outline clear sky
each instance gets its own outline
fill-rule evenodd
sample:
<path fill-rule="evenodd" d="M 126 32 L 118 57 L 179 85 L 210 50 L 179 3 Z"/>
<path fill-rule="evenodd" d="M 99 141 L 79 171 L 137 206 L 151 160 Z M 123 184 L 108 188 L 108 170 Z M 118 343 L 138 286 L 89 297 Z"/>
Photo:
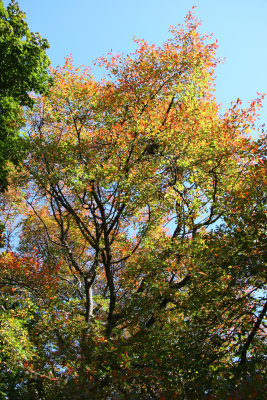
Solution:
<path fill-rule="evenodd" d="M 48 54 L 54 67 L 64 63 L 64 57 L 72 53 L 76 65 L 92 65 L 93 60 L 109 51 L 128 53 L 136 49 L 132 41 L 133 36 L 145 39 L 152 43 L 161 44 L 169 37 L 168 29 L 170 25 L 182 23 L 187 11 L 196 4 L 195 14 L 203 23 L 201 30 L 206 33 L 214 33 L 214 37 L 218 39 L 219 48 L 218 55 L 226 58 L 226 62 L 217 69 L 217 100 L 222 103 L 224 108 L 230 105 L 230 101 L 240 97 L 245 103 L 255 97 L 257 91 L 267 94 L 267 0 L 98 0 L 19 0 L 20 8 L 26 12 L 28 23 L 32 31 L 37 31 L 50 42 L 50 48 Z M 267 103 L 265 99 L 261 122 L 267 122 Z M 5 0 L 4 5 L 9 3 Z"/>

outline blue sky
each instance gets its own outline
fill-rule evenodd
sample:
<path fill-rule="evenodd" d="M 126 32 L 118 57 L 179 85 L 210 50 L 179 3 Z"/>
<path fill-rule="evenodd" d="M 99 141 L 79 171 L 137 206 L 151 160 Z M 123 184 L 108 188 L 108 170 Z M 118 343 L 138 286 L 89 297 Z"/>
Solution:
<path fill-rule="evenodd" d="M 62 65 L 64 61 L 64 57 L 72 53 L 76 65 L 92 65 L 93 60 L 109 51 L 128 53 L 136 49 L 132 41 L 133 36 L 147 39 L 151 43 L 160 44 L 168 38 L 168 29 L 170 25 L 182 23 L 187 11 L 196 4 L 195 14 L 203 23 L 201 30 L 206 33 L 214 33 L 214 37 L 218 39 L 219 48 L 218 55 L 226 58 L 226 63 L 217 68 L 217 100 L 223 104 L 223 108 L 228 107 L 231 101 L 240 97 L 245 103 L 255 97 L 257 91 L 267 93 L 267 22 L 267 0 L 163 0 L 44 0 L 19 0 L 20 8 L 26 12 L 27 20 L 31 30 L 40 32 L 41 36 L 47 38 L 51 47 L 48 53 L 53 66 Z M 261 122 L 267 122 L 266 99 L 262 113 Z M 4 1 L 6 6 L 9 1 Z"/>

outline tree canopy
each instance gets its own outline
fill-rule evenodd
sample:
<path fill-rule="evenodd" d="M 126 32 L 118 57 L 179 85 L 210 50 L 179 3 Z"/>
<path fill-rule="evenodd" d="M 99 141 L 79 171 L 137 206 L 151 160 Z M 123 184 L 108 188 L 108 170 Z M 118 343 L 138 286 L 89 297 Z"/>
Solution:
<path fill-rule="evenodd" d="M 37 93 L 44 91 L 47 87 L 48 81 L 48 72 L 49 60 L 45 52 L 49 46 L 46 39 L 42 39 L 38 33 L 31 33 L 25 20 L 25 15 L 19 8 L 18 3 L 12 0 L 6 9 L 2 1 L 0 0 L 0 187 L 3 192 L 7 187 L 7 177 L 8 167 L 7 162 L 10 161 L 17 164 L 21 157 L 24 144 L 18 133 L 24 122 L 22 106 L 32 106 L 33 101 L 29 93 L 33 91 Z"/>
<path fill-rule="evenodd" d="M 5 250 L 1 256 L 0 282 L 2 289 L 1 302 L 9 335 L 0 333 L 4 399 L 209 399 L 261 399 L 264 392 L 263 382 L 264 376 L 263 324 L 267 306 L 264 302 L 264 257 L 265 135 L 250 136 L 255 130 L 262 94 L 245 108 L 239 98 L 224 113 L 216 101 L 214 70 L 220 61 L 216 56 L 217 43 L 198 31 L 199 23 L 190 11 L 185 20 L 185 26 L 171 27 L 170 38 L 160 48 L 138 39 L 136 52 L 127 56 L 111 54 L 98 60 L 99 65 L 106 69 L 107 77 L 97 82 L 86 68 L 75 68 L 69 56 L 64 67 L 52 70 L 53 85 L 46 94 L 37 97 L 33 108 L 27 112 L 29 150 L 21 171 L 12 171 L 9 192 L 1 197 L 2 218 L 6 224 Z"/>

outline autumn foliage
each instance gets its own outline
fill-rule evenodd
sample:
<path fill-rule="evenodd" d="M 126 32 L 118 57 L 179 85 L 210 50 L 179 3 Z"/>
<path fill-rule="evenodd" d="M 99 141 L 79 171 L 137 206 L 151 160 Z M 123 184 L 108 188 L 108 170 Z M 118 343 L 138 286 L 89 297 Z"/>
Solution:
<path fill-rule="evenodd" d="M 51 71 L 54 83 L 47 94 L 36 98 L 34 109 L 27 112 L 29 151 L 22 170 L 13 172 L 9 193 L 2 198 L 2 217 L 19 238 L 1 255 L 1 286 L 7 299 L 2 311 L 9 314 L 12 307 L 17 316 L 12 323 L 18 323 L 26 338 L 22 348 L 24 362 L 15 368 L 9 366 L 11 356 L 5 353 L 2 373 L 8 370 L 9 380 L 4 387 L 21 399 L 204 399 L 260 399 L 263 392 L 263 322 L 266 309 L 263 298 L 264 278 L 264 225 L 265 145 L 263 132 L 257 132 L 256 121 L 263 96 L 259 94 L 246 108 L 238 98 L 224 113 L 215 98 L 214 69 L 220 61 L 216 56 L 217 43 L 211 37 L 198 32 L 199 23 L 190 11 L 185 20 L 185 26 L 171 27 L 169 40 L 160 47 L 136 39 L 137 51 L 127 56 L 110 54 L 97 60 L 105 72 L 105 78 L 97 82 L 88 69 L 75 67 L 71 58 L 67 58 L 64 66 Z"/>

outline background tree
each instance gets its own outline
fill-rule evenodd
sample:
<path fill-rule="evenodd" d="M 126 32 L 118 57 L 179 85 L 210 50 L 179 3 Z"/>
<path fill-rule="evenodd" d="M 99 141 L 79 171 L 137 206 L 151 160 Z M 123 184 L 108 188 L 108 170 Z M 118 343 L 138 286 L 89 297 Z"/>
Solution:
<path fill-rule="evenodd" d="M 34 101 L 30 96 L 30 92 L 38 93 L 47 90 L 49 79 L 48 69 L 49 60 L 45 53 L 49 46 L 47 41 L 41 38 L 38 33 L 31 33 L 25 20 L 25 14 L 20 10 L 18 5 L 15 1 L 11 1 L 6 10 L 2 1 L 0 1 L 0 188 L 2 192 L 7 189 L 8 182 L 7 178 L 11 162 L 17 165 L 22 160 L 27 142 L 19 133 L 25 122 L 23 114 L 23 108 L 32 106 Z M 27 290 L 23 285 L 21 277 L 16 276 L 16 272 L 23 266 L 27 269 L 24 258 L 20 261 L 12 253 L 8 253 L 1 261 L 1 280 L 0 320 L 1 365 L 0 392 L 5 399 L 8 391 L 8 398 L 19 398 L 18 391 L 13 391 L 14 387 L 19 388 L 18 382 L 22 379 L 21 373 L 25 359 L 34 353 L 29 337 L 27 327 L 32 317 L 32 311 L 35 307 L 27 296 Z M 5 237 L 7 241 L 6 245 L 10 250 L 9 235 L 10 219 L 6 218 L 1 225 L 1 238 Z M 5 241 L 1 240 L 1 248 Z M 11 202 L 6 207 L 11 208 Z M 7 229 L 5 236 L 2 232 Z"/>
<path fill-rule="evenodd" d="M 16 191 L 16 203 L 9 212 L 13 227 L 18 224 L 21 236 L 15 259 L 30 258 L 39 260 L 28 290 L 37 309 L 28 333 L 34 348 L 38 349 L 35 357 L 29 355 L 23 376 L 23 385 L 29 385 L 38 398 L 53 398 L 118 399 L 222 398 L 242 396 L 241 387 L 245 388 L 246 398 L 260 398 L 263 393 L 262 383 L 263 351 L 261 342 L 265 305 L 262 293 L 264 282 L 264 215 L 263 211 L 265 170 L 264 157 L 265 147 L 263 138 L 253 139 L 248 134 L 254 129 L 261 95 L 246 108 L 241 108 L 239 99 L 223 114 L 214 97 L 214 69 L 219 61 L 215 56 L 216 45 L 208 36 L 198 33 L 198 22 L 190 12 L 186 18 L 186 27 L 171 28 L 171 38 L 159 48 L 137 39 L 138 48 L 134 54 L 100 59 L 99 63 L 107 69 L 108 77 L 100 82 L 95 81 L 86 69 L 75 69 L 69 57 L 64 67 L 53 71 L 54 85 L 46 94 L 38 98 L 32 111 L 28 112 L 29 153 L 22 173 L 14 172 L 12 179 L 12 190 Z M 27 276 L 28 262 L 23 262 L 17 276 Z M 34 283 L 43 285 L 42 291 L 29 289 Z M 8 275 L 8 271 L 3 271 L 3 286 Z M 251 381 L 256 392 L 247 388 Z M 8 200 L 9 193 L 3 197 L 3 203 Z M 45 297 L 45 308 L 39 297 Z"/>
<path fill-rule="evenodd" d="M 7 187 L 8 160 L 16 164 L 21 158 L 25 142 L 18 134 L 20 129 L 24 123 L 22 106 L 32 106 L 33 100 L 30 96 L 30 92 L 43 92 L 47 87 L 49 77 L 48 72 L 49 60 L 45 52 L 49 46 L 46 39 L 42 39 L 38 33 L 31 33 L 25 20 L 25 15 L 19 8 L 18 3 L 12 0 L 6 9 L 2 1 L 0 1 L 0 188 L 4 191 Z"/>

